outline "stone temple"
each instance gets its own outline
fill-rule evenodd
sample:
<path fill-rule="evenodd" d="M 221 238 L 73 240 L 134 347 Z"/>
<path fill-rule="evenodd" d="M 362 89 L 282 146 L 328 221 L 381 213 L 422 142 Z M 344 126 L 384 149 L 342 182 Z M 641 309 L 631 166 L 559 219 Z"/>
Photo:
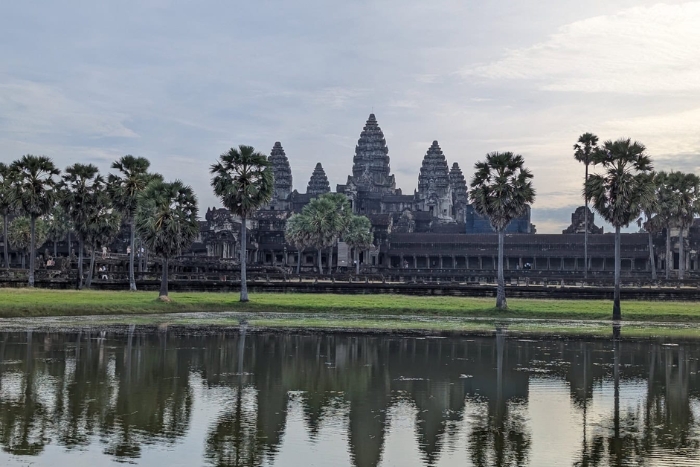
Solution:
<path fill-rule="evenodd" d="M 405 270 L 427 273 L 438 270 L 494 270 L 496 266 L 497 238 L 486 219 L 479 217 L 468 202 L 468 178 L 456 162 L 448 163 L 450 155 L 443 152 L 437 140 L 427 148 L 420 167 L 416 167 L 418 188 L 411 194 L 403 194 L 391 172 L 389 147 L 375 115 L 371 113 L 359 136 L 352 161 L 351 173 L 344 184 L 336 185 L 335 192 L 346 195 L 355 213 L 371 219 L 375 245 L 359 254 L 363 268 L 375 272 Z M 293 188 L 290 162 L 280 142 L 275 142 L 270 154 L 274 177 L 274 197 L 270 204 L 256 213 L 246 227 L 249 231 L 248 260 L 251 265 L 288 267 L 296 264 L 298 251 L 292 245 L 286 244 L 284 234 L 287 218 L 299 211 L 315 197 L 331 191 L 330 183 L 320 162 L 316 165 L 303 194 Z M 505 244 L 505 268 L 580 273 L 584 268 L 583 239 L 585 208 L 581 207 L 572 216 L 572 225 L 561 234 L 537 234 L 530 220 L 530 208 L 522 217 L 511 222 Z M 224 209 L 208 209 L 201 225 L 201 241 L 193 248 L 208 256 L 238 260 L 240 221 Z M 614 264 L 614 236 L 603 234 L 603 230 L 595 225 L 593 213 L 589 211 L 589 271 L 612 271 Z M 650 266 L 647 234 L 624 234 L 622 271 L 646 271 Z M 331 251 L 322 251 L 322 265 L 341 268 L 351 266 L 352 254 L 342 242 Z M 301 253 L 302 270 L 312 272 L 316 264 L 316 251 L 311 248 Z M 690 270 L 699 266 L 696 258 L 687 258 Z M 659 257 L 656 264 L 663 267 L 663 258 Z"/>

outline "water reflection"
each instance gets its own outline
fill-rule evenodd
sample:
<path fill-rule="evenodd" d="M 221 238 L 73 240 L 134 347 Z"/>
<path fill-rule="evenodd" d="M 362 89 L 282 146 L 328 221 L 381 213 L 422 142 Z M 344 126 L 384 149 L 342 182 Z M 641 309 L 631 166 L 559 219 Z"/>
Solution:
<path fill-rule="evenodd" d="M 31 458 L 48 465 L 47 446 L 60 447 L 61 456 L 52 455 L 51 466 L 69 464 L 75 451 L 99 461 L 107 458 L 138 463 L 155 447 L 160 455 L 189 453 L 214 466 L 311 465 L 311 456 L 320 465 L 353 465 L 359 467 L 383 465 L 459 465 L 492 466 L 549 465 L 602 466 L 643 465 L 697 465 L 700 458 L 699 445 L 700 381 L 698 375 L 699 344 L 664 345 L 656 342 L 630 342 L 617 338 L 606 340 L 528 340 L 512 338 L 500 328 L 493 337 L 455 338 L 425 338 L 332 334 L 317 335 L 261 334 L 242 330 L 214 333 L 182 334 L 165 330 L 146 332 L 132 327 L 124 333 L 5 333 L 0 336 L 0 464 Z M 346 445 L 344 454 L 337 449 L 339 441 Z"/>

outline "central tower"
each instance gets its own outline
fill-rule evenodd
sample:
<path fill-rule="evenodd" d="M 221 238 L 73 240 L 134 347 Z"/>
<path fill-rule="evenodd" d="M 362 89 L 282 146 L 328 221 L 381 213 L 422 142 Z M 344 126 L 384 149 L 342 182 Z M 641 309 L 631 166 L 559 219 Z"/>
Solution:
<path fill-rule="evenodd" d="M 354 186 L 356 190 L 390 194 L 394 194 L 396 190 L 394 176 L 390 174 L 390 159 L 388 155 L 388 148 L 382 131 L 378 124 L 374 114 L 370 114 L 361 134 L 355 149 L 355 155 L 353 159 L 353 175 L 348 177 L 348 186 Z"/>

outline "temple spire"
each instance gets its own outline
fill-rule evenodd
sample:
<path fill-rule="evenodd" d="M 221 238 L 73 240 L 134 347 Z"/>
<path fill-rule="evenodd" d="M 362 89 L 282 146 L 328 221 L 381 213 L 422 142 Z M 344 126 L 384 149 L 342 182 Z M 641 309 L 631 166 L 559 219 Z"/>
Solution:
<path fill-rule="evenodd" d="M 273 198 L 279 200 L 286 200 L 289 196 L 292 190 L 292 173 L 289 161 L 280 142 L 275 142 L 270 155 L 269 160 L 272 166 L 274 181 L 274 191 Z"/>
<path fill-rule="evenodd" d="M 443 220 L 452 221 L 452 196 L 450 183 L 449 168 L 445 157 L 437 141 L 433 141 L 423 160 L 419 175 L 417 196 L 418 195 L 421 210 L 431 212 L 433 216 Z"/>
<path fill-rule="evenodd" d="M 307 187 L 307 193 L 315 197 L 330 192 L 330 187 L 328 179 L 320 161 L 316 166 L 312 174 Z"/>
<path fill-rule="evenodd" d="M 390 174 L 390 159 L 388 155 L 388 148 L 382 131 L 373 112 L 366 122 L 357 144 L 353 161 L 353 173 L 347 182 L 370 191 L 394 194 L 396 190 L 394 176 Z"/>
<path fill-rule="evenodd" d="M 458 222 L 465 222 L 466 205 L 468 204 L 468 192 L 465 178 L 457 162 L 455 162 L 452 167 L 449 173 L 450 185 L 452 193 L 453 209 L 453 218 Z"/>

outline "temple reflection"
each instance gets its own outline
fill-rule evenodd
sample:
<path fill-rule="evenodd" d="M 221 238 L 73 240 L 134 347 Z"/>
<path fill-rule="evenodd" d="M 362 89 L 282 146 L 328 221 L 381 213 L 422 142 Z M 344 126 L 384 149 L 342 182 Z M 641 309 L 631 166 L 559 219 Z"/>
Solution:
<path fill-rule="evenodd" d="M 245 329 L 187 334 L 164 329 L 147 332 L 133 327 L 117 333 L 89 333 L 6 332 L 0 336 L 0 445 L 5 453 L 18 456 L 41 456 L 47 445 L 57 445 L 68 451 L 97 445 L 104 455 L 118 460 L 139 460 L 148 445 L 175 446 L 193 430 L 193 414 L 202 398 L 215 398 L 215 412 L 205 420 L 202 460 L 214 466 L 274 465 L 285 446 L 291 406 L 298 408 L 307 441 L 316 447 L 324 426 L 344 427 L 349 461 L 357 467 L 375 466 L 390 463 L 385 448 L 398 408 L 411 414 L 413 441 L 423 466 L 440 465 L 447 452 L 461 458 L 461 465 L 490 466 L 528 465 L 536 451 L 537 416 L 529 405 L 533 381 L 560 381 L 571 406 L 578 433 L 572 465 L 587 466 L 644 464 L 651 456 L 691 462 L 699 457 L 698 417 L 700 408 L 700 381 L 698 377 L 698 344 L 665 345 L 648 341 L 627 341 L 622 338 L 580 341 L 518 339 L 499 329 L 491 337 L 441 338 L 331 334 L 255 333 Z"/>

